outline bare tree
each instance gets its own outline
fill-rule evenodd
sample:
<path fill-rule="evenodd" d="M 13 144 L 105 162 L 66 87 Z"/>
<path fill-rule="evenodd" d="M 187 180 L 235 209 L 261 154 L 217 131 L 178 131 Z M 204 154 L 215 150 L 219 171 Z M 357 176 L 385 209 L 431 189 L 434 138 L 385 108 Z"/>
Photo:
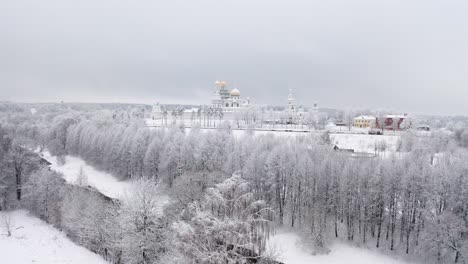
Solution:
<path fill-rule="evenodd" d="M 6 234 L 4 234 L 8 237 L 11 237 L 14 227 L 14 224 L 12 223 L 11 216 L 4 214 L 2 217 L 2 226 L 5 230 Z"/>

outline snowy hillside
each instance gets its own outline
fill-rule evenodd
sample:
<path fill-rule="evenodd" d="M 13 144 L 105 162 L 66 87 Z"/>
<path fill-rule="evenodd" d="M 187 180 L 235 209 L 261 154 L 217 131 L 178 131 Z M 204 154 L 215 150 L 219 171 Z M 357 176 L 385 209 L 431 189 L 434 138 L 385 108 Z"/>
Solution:
<path fill-rule="evenodd" d="M 24 264 L 28 263 L 49 264 L 84 264 L 107 263 L 103 258 L 72 242 L 61 232 L 37 218 L 31 215 L 27 211 L 22 210 L 10 212 L 0 212 L 0 241 L 1 263 L 7 263 Z M 10 217 L 13 231 L 11 237 L 7 237 L 5 227 L 2 220 L 6 217 Z"/>
<path fill-rule="evenodd" d="M 315 256 L 310 254 L 299 245 L 300 239 L 296 234 L 290 233 L 279 233 L 270 238 L 267 246 L 269 250 L 277 251 L 278 260 L 279 260 L 286 264 L 308 264 L 312 263 L 317 264 L 340 264 L 344 263 L 349 264 L 407 264 L 405 262 L 368 250 L 355 247 L 343 244 L 336 244 L 331 247 L 331 252 L 327 255 L 317 255 Z"/>

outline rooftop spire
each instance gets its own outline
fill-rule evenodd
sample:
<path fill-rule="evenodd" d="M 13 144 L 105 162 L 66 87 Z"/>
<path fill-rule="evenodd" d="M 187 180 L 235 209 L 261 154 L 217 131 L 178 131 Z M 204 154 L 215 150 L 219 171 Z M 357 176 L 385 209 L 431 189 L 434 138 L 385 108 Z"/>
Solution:
<path fill-rule="evenodd" d="M 294 99 L 292 92 L 292 90 L 290 87 L 289 92 L 288 99 L 289 101 L 293 101 Z"/>

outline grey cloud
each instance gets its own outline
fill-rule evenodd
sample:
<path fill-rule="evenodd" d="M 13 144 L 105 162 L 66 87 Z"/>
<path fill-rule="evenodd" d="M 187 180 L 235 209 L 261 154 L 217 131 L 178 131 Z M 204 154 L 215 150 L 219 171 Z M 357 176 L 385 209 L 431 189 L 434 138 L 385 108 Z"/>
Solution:
<path fill-rule="evenodd" d="M 23 101 L 130 101 L 150 103 L 157 100 L 165 102 L 208 103 L 215 79 L 225 79 L 237 86 L 244 96 L 249 96 L 261 104 L 283 104 L 289 88 L 293 88 L 299 100 L 309 106 L 316 100 L 323 106 L 339 108 L 389 108 L 404 112 L 455 114 L 467 114 L 468 82 L 468 3 L 461 1 L 336 1 L 205 1 L 116 1 L 24 0 L 12 1 L 0 0 L 0 99 Z"/>

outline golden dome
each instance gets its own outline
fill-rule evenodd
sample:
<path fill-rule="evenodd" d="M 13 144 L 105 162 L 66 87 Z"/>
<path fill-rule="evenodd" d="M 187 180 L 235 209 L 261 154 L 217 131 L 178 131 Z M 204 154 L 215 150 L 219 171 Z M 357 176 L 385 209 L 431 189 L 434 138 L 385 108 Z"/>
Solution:
<path fill-rule="evenodd" d="M 240 96 L 240 91 L 238 89 L 234 88 L 230 93 L 231 96 Z"/>

